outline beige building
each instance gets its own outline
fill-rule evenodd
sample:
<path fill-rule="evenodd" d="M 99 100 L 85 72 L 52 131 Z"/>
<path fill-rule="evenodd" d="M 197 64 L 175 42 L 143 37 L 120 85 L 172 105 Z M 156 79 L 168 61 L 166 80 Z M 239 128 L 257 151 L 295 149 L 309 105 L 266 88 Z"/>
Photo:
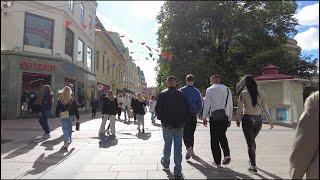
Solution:
<path fill-rule="evenodd" d="M 69 83 L 74 84 L 74 95 L 83 110 L 89 109 L 91 97 L 95 94 L 96 83 L 95 82 L 94 61 L 95 35 L 94 28 L 97 4 L 96 1 L 67 1 L 14 1 L 9 7 L 2 9 L 1 22 L 1 111 L 1 115 L 5 118 L 13 118 L 17 117 L 38 115 L 41 100 L 42 86 L 49 83 L 55 93 L 65 85 Z"/>

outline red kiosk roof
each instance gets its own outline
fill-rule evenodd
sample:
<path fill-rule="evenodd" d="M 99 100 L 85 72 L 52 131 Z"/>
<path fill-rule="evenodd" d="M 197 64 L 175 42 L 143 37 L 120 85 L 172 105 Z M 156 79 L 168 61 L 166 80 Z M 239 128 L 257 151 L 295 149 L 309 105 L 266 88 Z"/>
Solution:
<path fill-rule="evenodd" d="M 255 80 L 260 81 L 267 80 L 271 80 L 288 79 L 294 79 L 294 76 L 282 74 L 279 73 L 279 67 L 278 67 L 274 65 L 269 65 L 263 68 L 263 72 L 261 76 L 256 77 Z"/>

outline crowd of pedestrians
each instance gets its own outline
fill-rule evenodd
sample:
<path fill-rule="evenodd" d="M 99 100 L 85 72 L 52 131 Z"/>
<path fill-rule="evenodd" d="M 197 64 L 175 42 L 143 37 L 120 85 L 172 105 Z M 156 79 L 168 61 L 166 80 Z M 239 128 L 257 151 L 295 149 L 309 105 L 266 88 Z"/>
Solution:
<path fill-rule="evenodd" d="M 195 77 L 191 74 L 186 76 L 186 85 L 180 89 L 177 88 L 177 80 L 175 76 L 169 76 L 166 81 L 167 88 L 157 95 L 150 96 L 150 101 L 140 93 L 129 95 L 119 93 L 117 97 L 110 89 L 105 96 L 99 102 L 97 98 L 93 98 L 91 103 L 92 111 L 92 118 L 96 118 L 96 113 L 100 105 L 102 117 L 98 135 L 102 137 L 106 133 L 115 139 L 116 135 L 116 115 L 120 121 L 122 111 L 124 114 L 124 122 L 129 121 L 132 117 L 137 124 L 138 133 L 145 133 L 145 120 L 144 116 L 148 112 L 147 108 L 148 104 L 151 115 L 151 122 L 155 123 L 156 118 L 160 120 L 163 134 L 164 145 L 161 163 L 165 171 L 169 170 L 171 150 L 172 142 L 174 147 L 174 173 L 175 178 L 182 178 L 182 140 L 186 149 L 185 159 L 188 160 L 195 155 L 194 148 L 194 136 L 196 129 L 198 118 L 202 119 L 202 123 L 206 128 L 209 122 L 210 132 L 210 141 L 213 160 L 212 164 L 218 168 L 222 168 L 221 164 L 228 165 L 231 161 L 231 155 L 228 140 L 226 133 L 231 124 L 233 117 L 233 103 L 231 90 L 225 85 L 221 83 L 221 78 L 218 74 L 214 75 L 210 78 L 210 82 L 211 86 L 206 89 L 205 94 L 200 92 L 194 85 L 195 81 Z M 293 178 L 302 178 L 305 174 L 310 178 L 319 178 L 319 135 L 319 90 L 306 99 L 305 109 L 301 116 L 297 127 L 296 138 L 294 142 L 293 149 L 290 159 L 291 166 L 290 173 Z M 248 172 L 257 173 L 256 150 L 257 149 L 255 140 L 261 130 L 262 124 L 261 116 L 264 111 L 269 122 L 270 128 L 273 128 L 273 120 L 269 112 L 267 103 L 267 98 L 263 91 L 259 89 L 253 76 L 249 75 L 245 75 L 238 83 L 236 87 L 236 94 L 238 97 L 238 107 L 234 118 L 238 127 L 242 124 L 243 134 L 247 143 L 249 164 Z M 80 122 L 79 119 L 78 104 L 73 97 L 72 89 L 73 85 L 69 84 L 59 91 L 58 100 L 55 113 L 56 118 L 60 119 L 63 133 L 64 141 L 63 149 L 67 149 L 72 141 L 72 122 L 76 116 L 78 126 Z M 46 139 L 50 138 L 50 130 L 48 119 L 54 100 L 50 85 L 43 86 L 43 94 L 41 110 L 39 122 L 44 132 L 43 138 Z M 224 157 L 222 161 L 221 149 Z M 106 129 L 108 119 L 110 122 Z"/>

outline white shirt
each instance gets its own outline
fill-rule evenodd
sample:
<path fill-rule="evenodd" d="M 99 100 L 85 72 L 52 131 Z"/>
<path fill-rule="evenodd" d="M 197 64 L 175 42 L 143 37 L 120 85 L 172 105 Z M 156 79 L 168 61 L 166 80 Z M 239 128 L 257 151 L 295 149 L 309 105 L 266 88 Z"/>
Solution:
<path fill-rule="evenodd" d="M 207 118 L 210 116 L 211 112 L 213 112 L 220 109 L 225 109 L 226 114 L 228 116 L 228 120 L 231 121 L 232 119 L 233 112 L 233 108 L 232 95 L 230 89 L 225 86 L 226 85 L 220 84 L 215 84 L 206 89 L 205 99 L 203 113 L 203 118 Z M 225 104 L 227 96 L 227 89 L 229 92 L 229 94 L 226 108 L 225 108 Z"/>
<path fill-rule="evenodd" d="M 150 106 L 149 111 L 151 112 L 155 112 L 155 108 L 157 101 L 151 100 L 149 102 Z"/>

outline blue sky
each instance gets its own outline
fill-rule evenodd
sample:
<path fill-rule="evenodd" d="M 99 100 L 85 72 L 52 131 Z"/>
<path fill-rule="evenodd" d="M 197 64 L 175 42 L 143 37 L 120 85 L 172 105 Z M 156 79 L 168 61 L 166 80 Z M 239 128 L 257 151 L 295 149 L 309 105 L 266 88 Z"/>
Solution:
<path fill-rule="evenodd" d="M 152 48 L 157 48 L 157 39 L 156 32 L 159 26 L 155 19 L 163 3 L 162 1 L 98 1 L 97 15 L 107 30 L 114 31 L 126 36 L 122 39 L 125 46 L 129 47 L 129 52 L 134 52 L 131 56 L 136 60 L 135 63 L 143 69 L 148 86 L 156 86 L 156 71 L 154 70 L 157 65 L 155 61 L 152 61 L 148 54 L 150 51 L 144 46 L 137 44 L 143 42 Z M 298 41 L 298 45 L 302 48 L 302 54 L 312 55 L 316 58 L 319 58 L 319 1 L 297 1 L 298 7 L 295 17 L 299 20 L 300 25 L 296 27 L 299 33 L 293 38 Z M 151 50 L 154 56 L 158 53 L 154 50 Z M 129 42 L 129 39 L 133 40 L 133 44 Z M 145 60 L 147 56 L 150 60 Z"/>

